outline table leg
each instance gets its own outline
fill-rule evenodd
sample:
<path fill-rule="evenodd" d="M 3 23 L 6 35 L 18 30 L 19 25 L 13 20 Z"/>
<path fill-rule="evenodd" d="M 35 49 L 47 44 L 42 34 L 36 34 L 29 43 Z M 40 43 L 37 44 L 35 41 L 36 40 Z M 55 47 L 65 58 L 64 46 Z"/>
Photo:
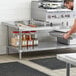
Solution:
<path fill-rule="evenodd" d="M 9 54 L 9 26 L 7 26 L 7 54 Z"/>
<path fill-rule="evenodd" d="M 22 52 L 19 52 L 19 58 L 21 61 L 22 57 Z"/>
<path fill-rule="evenodd" d="M 7 53 L 9 56 L 9 47 L 7 47 Z"/>
<path fill-rule="evenodd" d="M 21 52 L 22 48 L 22 31 L 19 31 L 19 59 L 22 59 L 22 50 Z"/>
<path fill-rule="evenodd" d="M 70 76 L 70 66 L 72 66 L 68 63 L 66 63 L 66 76 Z"/>

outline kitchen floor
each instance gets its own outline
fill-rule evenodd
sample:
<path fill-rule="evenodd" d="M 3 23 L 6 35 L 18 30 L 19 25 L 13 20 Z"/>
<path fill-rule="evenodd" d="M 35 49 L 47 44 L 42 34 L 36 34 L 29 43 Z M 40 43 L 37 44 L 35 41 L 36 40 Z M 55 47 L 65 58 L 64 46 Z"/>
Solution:
<path fill-rule="evenodd" d="M 66 76 L 66 69 L 62 69 L 58 70 L 60 69 L 56 70 L 52 70 L 39 65 L 28 60 L 34 59 L 47 58 L 52 57 L 56 57 L 56 54 L 65 53 L 71 52 L 69 53 L 73 52 L 73 51 L 68 49 L 69 50 L 65 50 L 63 53 L 63 50 L 59 51 L 56 50 L 52 52 L 48 51 L 43 53 L 43 52 L 27 53 L 23 53 L 23 57 L 20 61 L 18 58 L 18 54 L 2 55 L 0 55 L 0 63 L 13 62 L 17 61 L 24 64 L 25 65 L 29 66 L 44 73 L 47 74 L 49 75 L 47 76 Z M 71 68 L 71 76 L 76 76 L 76 68 L 74 67 L 75 68 Z M 56 53 L 56 51 L 57 51 L 57 52 Z M 75 52 L 76 51 L 74 51 L 74 52 Z"/>

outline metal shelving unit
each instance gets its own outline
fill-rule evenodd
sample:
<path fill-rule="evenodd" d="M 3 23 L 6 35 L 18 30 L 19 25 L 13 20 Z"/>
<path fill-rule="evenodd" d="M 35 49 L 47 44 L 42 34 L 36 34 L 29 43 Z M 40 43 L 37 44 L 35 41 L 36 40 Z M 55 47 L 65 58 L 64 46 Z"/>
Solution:
<path fill-rule="evenodd" d="M 21 42 L 22 40 L 21 40 L 21 33 L 22 31 L 31 31 L 31 30 L 38 31 L 39 30 L 40 31 L 40 30 L 55 30 L 55 27 L 48 26 L 48 27 L 44 26 L 43 27 L 28 27 L 27 26 L 24 28 L 24 27 L 19 27 L 15 25 L 15 22 L 4 22 L 2 24 L 8 27 L 8 30 L 7 30 L 8 32 L 7 33 L 8 36 L 7 37 L 9 37 L 9 28 L 13 28 L 21 32 L 19 34 L 20 36 L 19 36 L 20 38 L 19 38 L 20 40 L 19 41 L 20 41 L 19 47 L 14 47 L 9 45 L 9 40 L 8 40 L 7 50 L 9 54 L 9 48 L 15 49 L 18 50 L 18 53 L 19 53 L 19 59 L 21 59 L 22 58 L 22 52 L 32 52 L 32 51 L 44 51 L 44 50 L 52 50 L 52 49 L 64 49 L 64 48 L 73 48 L 73 47 L 76 47 L 76 45 L 64 45 L 64 44 L 57 43 L 57 42 L 50 39 L 50 37 L 49 38 L 47 37 L 47 39 L 44 39 L 45 40 L 39 41 L 39 43 L 38 46 L 35 46 L 33 47 L 31 46 L 27 48 L 27 47 L 23 47 L 21 46 Z M 8 39 L 9 39 L 9 38 Z"/>

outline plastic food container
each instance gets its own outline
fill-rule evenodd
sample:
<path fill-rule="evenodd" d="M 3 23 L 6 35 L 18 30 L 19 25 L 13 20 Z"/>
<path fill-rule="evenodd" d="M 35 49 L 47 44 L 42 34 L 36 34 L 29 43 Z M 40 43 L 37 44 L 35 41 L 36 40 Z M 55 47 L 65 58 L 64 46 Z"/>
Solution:
<path fill-rule="evenodd" d="M 62 37 L 57 37 L 57 42 L 63 44 L 67 45 L 72 44 L 76 44 L 76 38 L 73 38 L 65 39 Z"/>
<path fill-rule="evenodd" d="M 37 32 L 35 31 L 22 31 L 21 42 L 21 46 L 23 47 L 25 47 L 28 46 L 26 47 L 31 46 L 38 45 L 38 43 Z M 14 31 L 13 30 L 11 39 L 10 44 L 13 46 L 19 46 L 20 43 L 18 42 L 20 42 L 19 31 Z"/>
<path fill-rule="evenodd" d="M 37 31 L 31 31 L 31 37 L 33 41 L 33 46 L 36 45 L 38 45 L 38 42 Z"/>
<path fill-rule="evenodd" d="M 10 42 L 12 46 L 19 46 L 19 31 L 13 31 L 12 33 L 11 42 Z"/>
<path fill-rule="evenodd" d="M 32 46 L 32 41 L 30 31 L 23 31 L 22 34 L 22 46 Z"/>

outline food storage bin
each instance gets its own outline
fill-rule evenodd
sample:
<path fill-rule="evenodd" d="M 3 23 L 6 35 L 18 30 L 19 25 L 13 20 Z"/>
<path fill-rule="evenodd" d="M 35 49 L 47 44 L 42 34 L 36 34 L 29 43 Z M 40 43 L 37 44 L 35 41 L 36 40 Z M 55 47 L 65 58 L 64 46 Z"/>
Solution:
<path fill-rule="evenodd" d="M 12 33 L 11 42 L 10 42 L 12 46 L 19 46 L 19 31 L 13 31 Z"/>
<path fill-rule="evenodd" d="M 22 46 L 32 46 L 32 41 L 30 31 L 22 31 Z"/>
<path fill-rule="evenodd" d="M 68 39 L 64 39 L 63 37 L 57 37 L 57 42 L 63 44 L 67 45 L 72 44 L 76 44 L 76 38 L 72 38 L 72 37 Z"/>
<path fill-rule="evenodd" d="M 38 45 L 38 42 L 37 31 L 30 31 L 31 33 L 31 37 L 33 41 L 33 45 Z"/>

